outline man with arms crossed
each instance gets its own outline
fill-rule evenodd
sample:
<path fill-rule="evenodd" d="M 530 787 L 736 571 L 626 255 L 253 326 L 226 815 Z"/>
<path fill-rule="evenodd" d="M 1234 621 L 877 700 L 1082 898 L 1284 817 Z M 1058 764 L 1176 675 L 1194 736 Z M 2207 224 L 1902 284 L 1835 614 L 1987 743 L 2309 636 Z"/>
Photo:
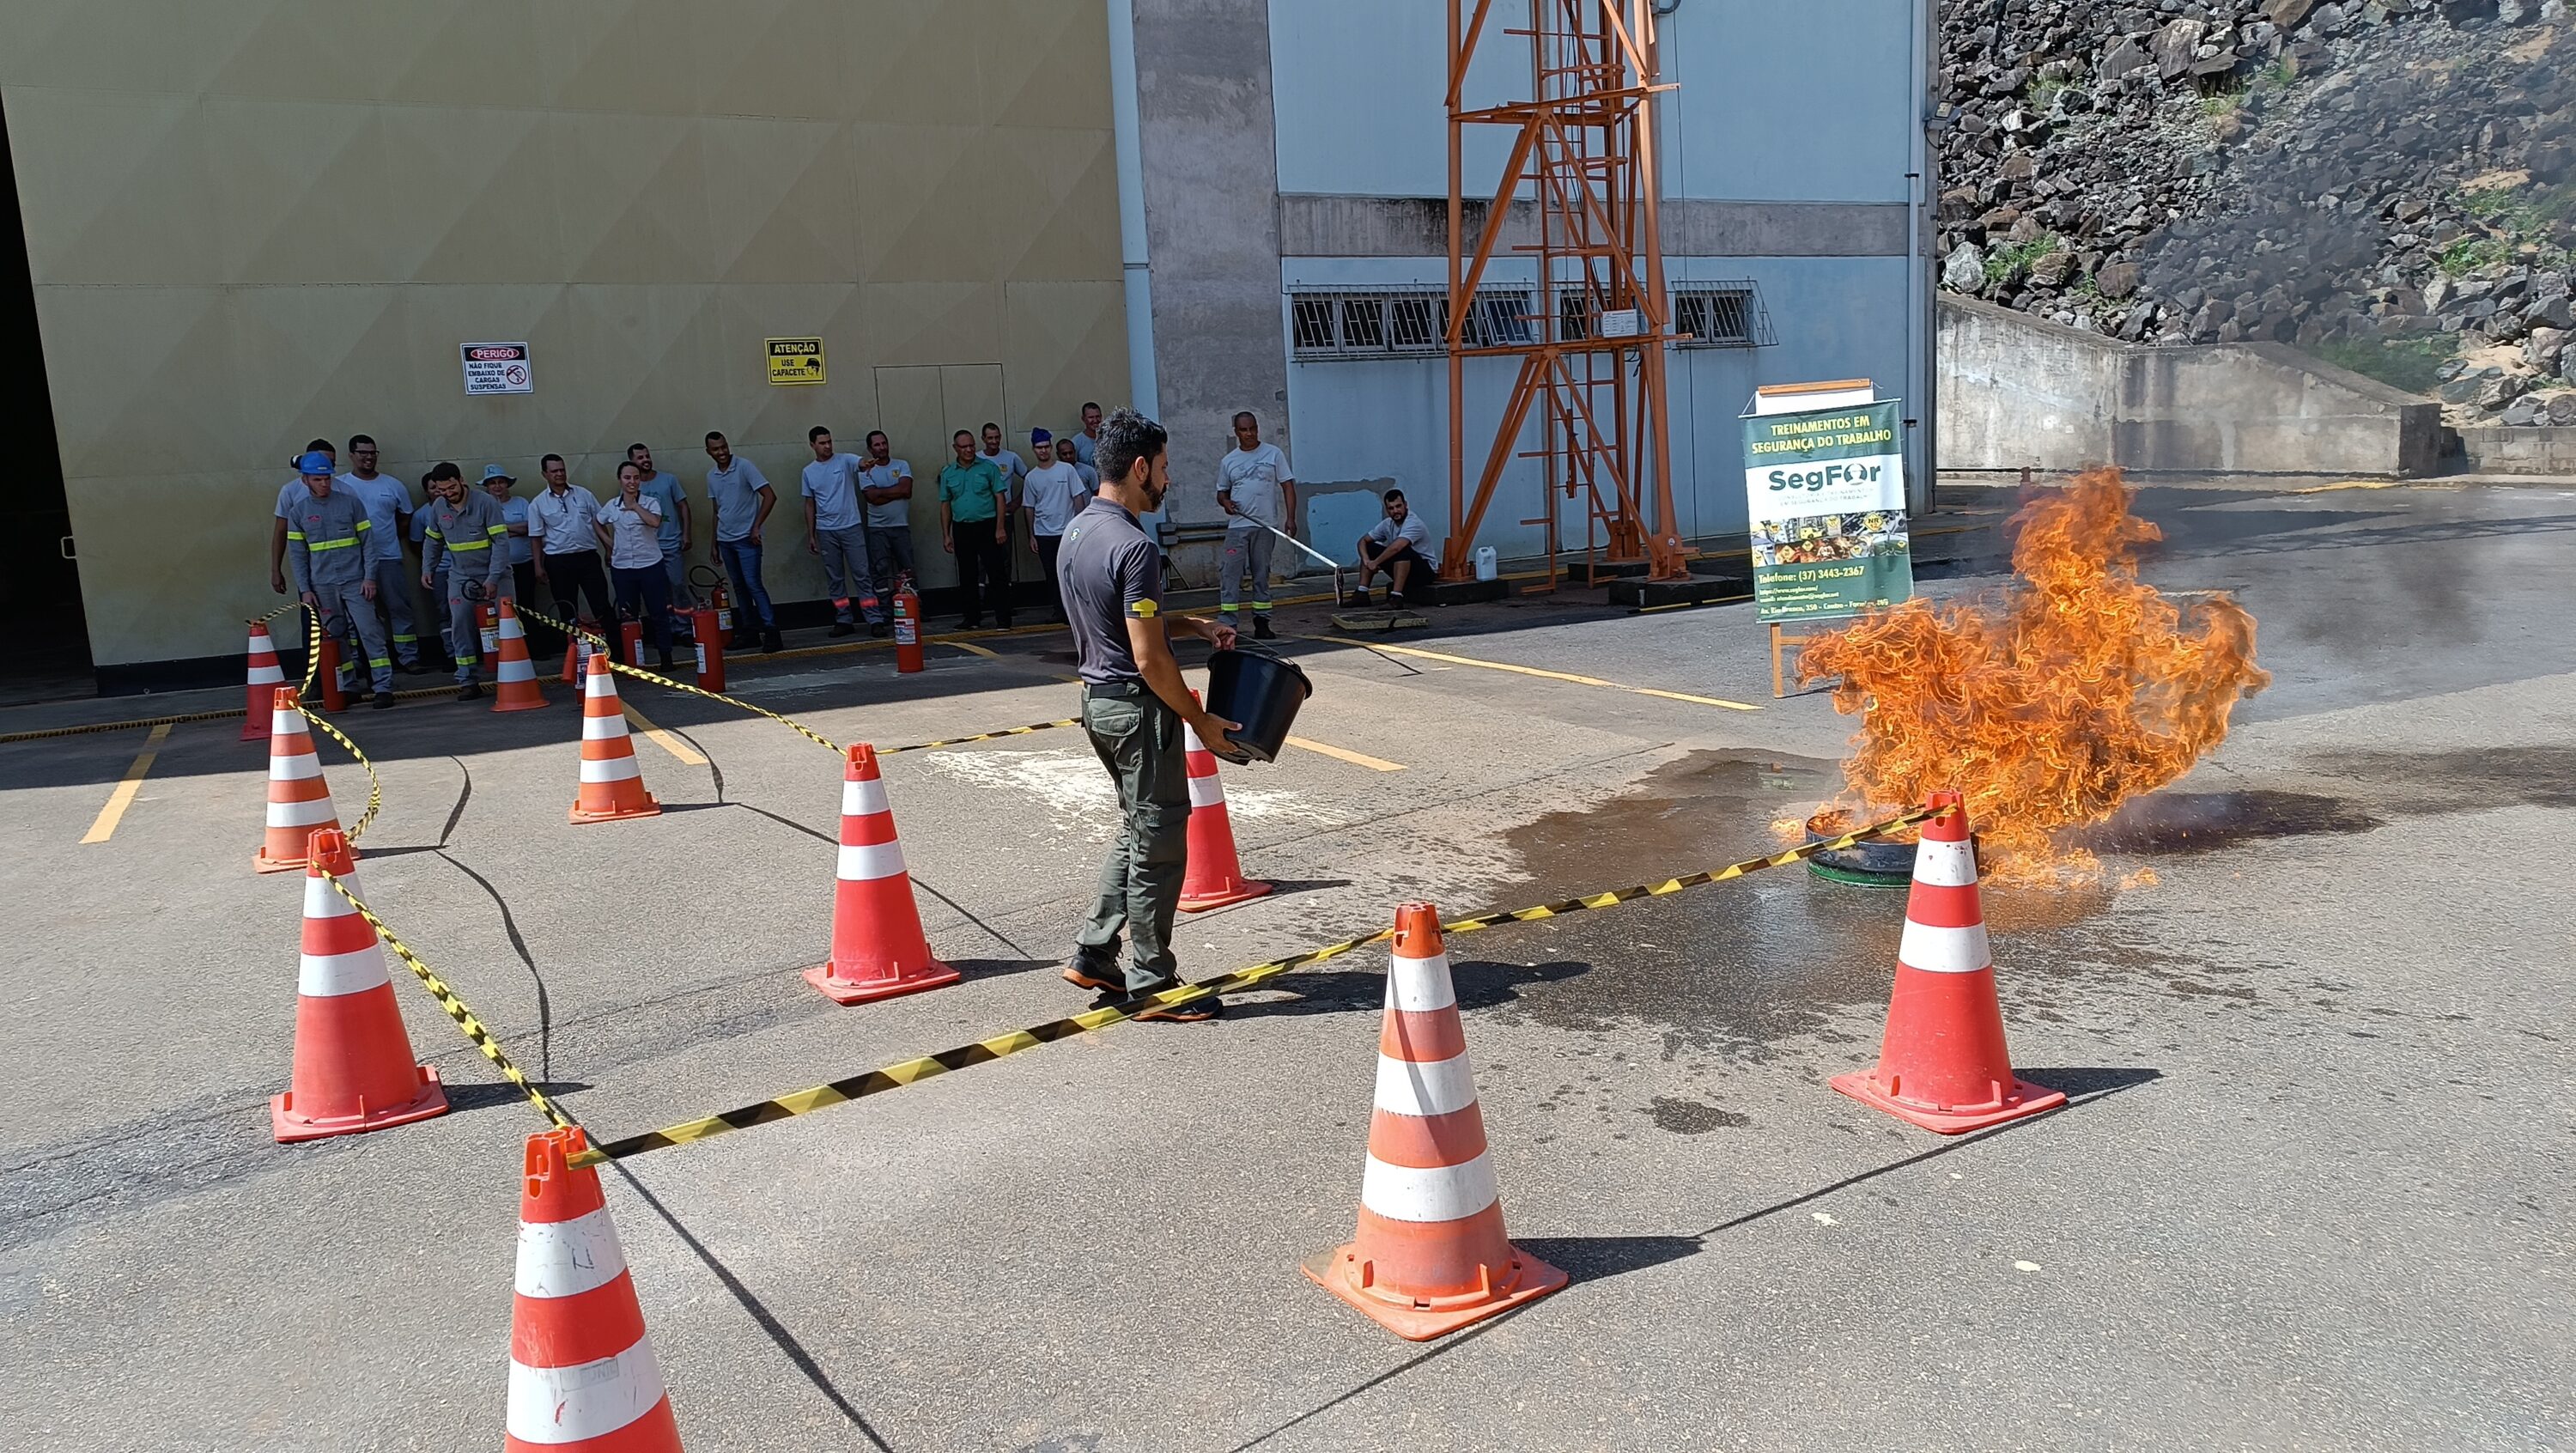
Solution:
<path fill-rule="evenodd" d="M 864 612 L 872 625 L 880 620 L 884 604 L 868 588 L 868 552 L 858 482 L 862 467 L 856 458 L 836 452 L 834 437 L 828 427 L 817 425 L 809 430 L 809 443 L 815 459 L 803 467 L 800 490 L 805 499 L 808 551 L 822 558 L 828 593 L 835 607 L 835 622 L 827 634 L 837 637 L 854 634 L 853 597 L 865 595 Z"/>
<path fill-rule="evenodd" d="M 1237 447 L 1222 458 L 1216 500 L 1229 519 L 1220 565 L 1220 614 L 1231 624 L 1241 601 L 1241 576 L 1249 569 L 1256 639 L 1271 639 L 1271 563 L 1278 535 L 1293 517 L 1293 476 L 1284 454 L 1277 447 L 1260 441 L 1257 417 L 1245 410 L 1231 420 Z"/>
<path fill-rule="evenodd" d="M 1096 753 L 1115 781 L 1125 823 L 1101 869 L 1098 898 L 1062 976 L 1078 986 L 1120 998 L 1152 992 L 1177 983 L 1177 961 L 1169 943 L 1186 867 L 1187 824 L 1191 809 L 1181 724 L 1187 721 L 1208 749 L 1227 754 L 1234 723 L 1212 716 L 1192 698 L 1170 649 L 1170 636 L 1196 635 L 1225 650 L 1234 644 L 1235 630 L 1197 617 L 1163 615 L 1160 551 L 1136 518 L 1159 508 L 1169 488 L 1166 431 L 1142 415 L 1123 408 L 1106 421 L 1098 447 L 1102 489 L 1066 531 L 1058 561 L 1082 682 L 1081 720 Z M 1148 1008 L 1135 1017 L 1189 1022 L 1214 1018 L 1222 1007 L 1213 995 L 1168 1008 Z M 1127 963 L 1120 968 L 1121 932 L 1126 937 Z"/>
<path fill-rule="evenodd" d="M 872 430 L 866 437 L 868 456 L 862 475 L 869 562 L 875 597 L 884 604 L 878 613 L 871 615 L 870 635 L 883 638 L 891 631 L 882 612 L 890 607 L 902 579 L 916 574 L 911 532 L 911 503 L 915 479 L 908 461 L 890 456 L 890 442 L 884 430 Z"/>
<path fill-rule="evenodd" d="M 1036 462 L 1023 481 L 1021 513 L 1035 547 L 1042 570 L 1047 607 L 1056 620 L 1065 620 L 1058 583 L 1057 564 L 1063 532 L 1086 503 L 1086 490 L 1077 467 L 1056 455 L 1056 446 L 1048 430 L 1032 430 L 1032 446 Z"/>

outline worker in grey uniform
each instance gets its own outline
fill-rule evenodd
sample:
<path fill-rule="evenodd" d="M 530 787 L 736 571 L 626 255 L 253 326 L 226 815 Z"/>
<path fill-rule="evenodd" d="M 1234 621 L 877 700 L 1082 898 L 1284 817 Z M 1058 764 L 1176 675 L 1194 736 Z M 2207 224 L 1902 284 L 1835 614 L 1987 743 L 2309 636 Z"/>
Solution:
<path fill-rule="evenodd" d="M 373 607 L 376 586 L 368 570 L 367 547 L 371 526 L 365 504 L 352 494 L 336 489 L 330 457 L 315 450 L 304 455 L 297 465 L 308 495 L 295 505 L 288 519 L 287 561 L 298 596 L 318 613 L 324 635 L 337 638 L 354 626 L 363 647 L 373 687 L 373 707 L 391 708 L 393 668 L 384 627 Z M 352 662 L 342 663 L 343 689 L 348 689 Z"/>
<path fill-rule="evenodd" d="M 1082 726 L 1115 784 L 1124 822 L 1100 873 L 1098 898 L 1062 976 L 1077 986 L 1124 998 L 1176 985 L 1178 964 L 1169 942 L 1185 874 L 1187 829 L 1191 808 L 1182 725 L 1186 720 L 1211 752 L 1231 754 L 1230 732 L 1238 726 L 1208 713 L 1190 694 L 1168 642 L 1171 635 L 1198 635 L 1223 650 L 1234 646 L 1233 627 L 1161 612 L 1161 552 L 1136 517 L 1159 509 L 1169 487 L 1166 433 L 1159 424 L 1125 408 L 1109 417 L 1099 441 L 1100 490 L 1066 530 L 1058 555 L 1058 577 L 1080 665 Z M 1136 1018 L 1193 1021 L 1214 1018 L 1222 1007 L 1213 995 L 1144 1010 Z M 1128 961 L 1119 965 L 1122 933 Z"/>
<path fill-rule="evenodd" d="M 424 538 L 423 585 L 435 587 L 436 577 L 443 572 L 449 639 L 455 643 L 457 700 L 472 700 L 483 695 L 479 679 L 480 638 L 476 606 L 515 596 L 513 574 L 504 547 L 510 535 L 500 503 L 486 491 L 468 491 L 459 467 L 443 461 L 430 472 L 428 483 L 432 496 Z"/>

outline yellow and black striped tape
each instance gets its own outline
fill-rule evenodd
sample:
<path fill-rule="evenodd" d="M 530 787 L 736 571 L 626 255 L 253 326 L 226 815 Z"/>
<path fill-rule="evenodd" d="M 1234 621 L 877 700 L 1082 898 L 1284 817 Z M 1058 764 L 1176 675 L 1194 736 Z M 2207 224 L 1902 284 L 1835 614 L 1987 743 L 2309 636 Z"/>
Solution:
<path fill-rule="evenodd" d="M 374 933 L 423 984 L 469 1040 L 551 1123 L 560 1128 L 575 1128 L 575 1121 L 530 1081 L 475 1015 L 416 953 L 398 938 L 384 921 L 356 897 L 342 878 L 323 870 L 334 889 L 369 926 Z"/>
<path fill-rule="evenodd" d="M 958 738 L 931 741 L 878 749 L 876 754 L 880 757 L 963 745 L 1029 734 L 1047 730 L 1073 727 L 1081 725 L 1079 719 L 1059 719 L 1044 722 L 996 730 Z"/>
<path fill-rule="evenodd" d="M 571 1163 L 592 1165 L 704 1140 L 882 1093 L 1128 1020 L 1145 1010 L 1243 990 L 1297 968 L 1337 958 L 1394 936 L 1392 927 L 1377 932 L 939 1052 L 650 1132 L 594 1145 Z M 1926 821 L 1939 814 L 1929 808 L 1910 811 L 1836 837 L 1670 879 L 1509 911 L 1489 912 L 1442 924 L 1444 934 L 1466 933 L 1608 907 L 1721 882 L 1848 847 L 1868 837 Z"/>
<path fill-rule="evenodd" d="M 365 769 L 370 781 L 370 791 L 366 808 L 358 820 L 346 830 L 346 836 L 353 843 L 357 842 L 380 810 L 382 794 L 381 781 L 371 760 L 348 736 L 316 711 L 298 702 L 298 711 L 313 725 L 327 734 L 346 750 Z"/>

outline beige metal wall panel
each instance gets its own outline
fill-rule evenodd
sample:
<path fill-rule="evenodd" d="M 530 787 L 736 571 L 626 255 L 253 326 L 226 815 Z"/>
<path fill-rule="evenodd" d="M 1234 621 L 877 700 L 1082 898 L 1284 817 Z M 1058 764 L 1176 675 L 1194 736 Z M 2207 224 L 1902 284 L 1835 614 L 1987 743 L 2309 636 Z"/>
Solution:
<path fill-rule="evenodd" d="M 605 494 L 626 443 L 641 438 L 684 481 L 698 515 L 693 559 L 708 557 L 702 434 L 720 428 L 780 487 L 767 573 L 782 600 L 821 596 L 795 493 L 808 426 L 827 423 L 851 451 L 880 420 L 925 478 L 916 516 L 932 585 L 954 580 L 937 547 L 934 479 L 950 430 L 998 417 L 1024 455 L 1028 427 L 1071 428 L 1084 398 L 1118 403 L 1127 376 L 1103 7 L 1053 0 L 432 0 L 382 5 L 316 0 L 12 0 L 0 9 L 0 73 L 96 659 L 105 666 L 235 652 L 241 616 L 266 611 L 270 512 L 290 454 L 310 436 L 375 435 L 388 472 L 412 485 L 435 460 L 508 466 L 532 494 L 541 453 L 566 454 L 576 481 Z M 536 392 L 502 399 L 464 396 L 457 345 L 482 339 L 529 342 Z M 830 381 L 792 389 L 765 382 L 764 338 L 823 335 Z"/>

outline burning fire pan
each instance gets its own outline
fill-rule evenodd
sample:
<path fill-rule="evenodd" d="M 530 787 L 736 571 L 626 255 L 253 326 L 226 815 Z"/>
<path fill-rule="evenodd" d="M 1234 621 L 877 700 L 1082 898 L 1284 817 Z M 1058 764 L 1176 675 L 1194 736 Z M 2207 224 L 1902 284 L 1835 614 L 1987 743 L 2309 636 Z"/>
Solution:
<path fill-rule="evenodd" d="M 1809 871 L 1815 877 L 1848 885 L 1876 888 L 1905 889 L 1911 885 L 1917 843 L 1873 838 L 1821 853 L 1808 860 Z M 1828 829 L 1811 820 L 1807 825 L 1807 842 L 1814 843 L 1839 837 L 1845 829 L 1839 823 Z"/>

